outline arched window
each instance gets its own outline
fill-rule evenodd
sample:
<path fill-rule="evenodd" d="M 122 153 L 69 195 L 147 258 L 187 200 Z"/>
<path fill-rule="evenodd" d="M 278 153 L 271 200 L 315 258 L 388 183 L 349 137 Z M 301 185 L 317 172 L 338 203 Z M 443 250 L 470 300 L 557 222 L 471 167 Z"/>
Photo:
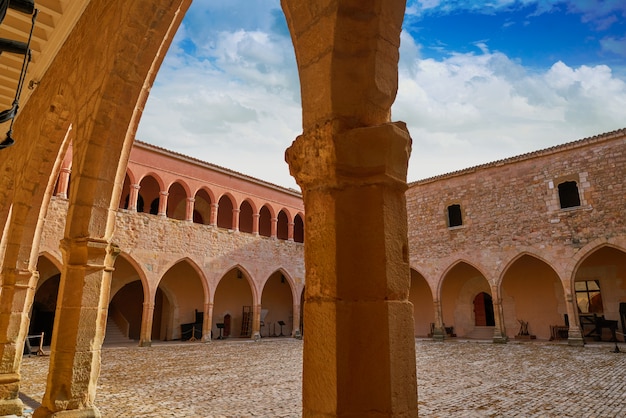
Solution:
<path fill-rule="evenodd" d="M 218 203 L 218 207 L 217 226 L 223 228 L 232 229 L 233 225 L 233 206 L 232 202 L 228 196 L 222 196 Z"/>
<path fill-rule="evenodd" d="M 239 220 L 239 229 L 241 232 L 252 233 L 253 227 L 253 210 L 251 204 L 247 201 L 243 201 L 240 207 Z"/>
<path fill-rule="evenodd" d="M 259 235 L 270 237 L 271 235 L 271 214 L 269 210 L 266 206 L 263 206 L 260 211 L 259 224 Z"/>
<path fill-rule="evenodd" d="M 294 219 L 294 241 L 296 242 L 303 243 L 304 241 L 304 224 L 301 216 L 300 215 L 296 215 Z"/>
<path fill-rule="evenodd" d="M 202 189 L 197 192 L 195 196 L 193 222 L 196 223 L 208 225 L 210 223 L 211 205 L 211 198 L 209 194 L 206 190 Z"/>
<path fill-rule="evenodd" d="M 287 240 L 288 238 L 288 218 L 285 212 L 281 210 L 278 215 L 277 220 L 277 237 L 278 239 Z"/>

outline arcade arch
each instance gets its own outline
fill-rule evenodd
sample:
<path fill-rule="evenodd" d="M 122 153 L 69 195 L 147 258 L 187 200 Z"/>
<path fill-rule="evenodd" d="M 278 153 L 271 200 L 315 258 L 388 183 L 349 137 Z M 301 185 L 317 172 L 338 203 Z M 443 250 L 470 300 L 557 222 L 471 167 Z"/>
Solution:
<path fill-rule="evenodd" d="M 626 325 L 621 314 L 626 315 L 626 251 L 610 246 L 602 246 L 592 251 L 581 260 L 574 274 L 573 288 L 575 308 L 579 314 L 581 330 L 584 336 L 607 340 L 612 338 L 610 328 L 611 324 L 605 322 L 600 335 L 593 333 L 594 324 L 592 322 L 596 317 L 608 321 L 617 321 L 615 327 L 621 322 L 622 329 L 618 331 L 626 334 Z"/>
<path fill-rule="evenodd" d="M 274 336 L 288 336 L 295 332 L 293 320 L 293 308 L 294 304 L 293 297 L 293 291 L 291 282 L 282 270 L 278 270 L 271 275 L 264 284 L 261 299 L 261 337 Z"/>
<path fill-rule="evenodd" d="M 187 340 L 191 338 L 194 325 L 188 326 L 184 325 L 198 323 L 198 313 L 203 314 L 205 298 L 205 281 L 191 261 L 185 259 L 178 262 L 168 269 L 161 279 L 158 286 L 163 292 L 163 309 L 161 313 L 157 312 L 155 299 L 155 307 L 154 322 L 160 322 L 159 339 L 169 340 L 176 339 Z M 196 328 L 196 332 L 201 332 L 202 326 L 202 320 Z"/>
<path fill-rule="evenodd" d="M 489 283 L 483 274 L 475 267 L 466 262 L 461 261 L 448 270 L 442 281 L 440 298 L 442 309 L 442 317 L 445 327 L 454 327 L 454 332 L 457 336 L 470 338 L 475 337 L 486 337 L 489 333 L 489 329 L 493 329 L 493 326 L 477 326 L 474 300 L 480 293 L 485 293 L 491 296 L 491 291 Z"/>
<path fill-rule="evenodd" d="M 519 321 L 528 322 L 528 332 L 540 339 L 547 339 L 551 338 L 550 325 L 563 325 L 567 311 L 562 283 L 556 271 L 544 261 L 525 253 L 512 262 L 504 272 L 500 286 L 501 292 L 503 313 L 506 331 L 509 338 L 513 338 L 521 327 Z"/>
<path fill-rule="evenodd" d="M 211 207 L 212 201 L 211 197 L 208 192 L 204 189 L 200 189 L 195 195 L 193 217 L 193 222 L 200 224 L 209 225 L 211 221 Z"/>
<path fill-rule="evenodd" d="M 415 270 L 411 268 L 411 286 L 409 292 L 409 300 L 413 305 L 414 327 L 414 335 L 417 337 L 426 337 L 432 334 L 431 323 L 434 327 L 435 321 L 434 306 L 431 288 L 425 278 Z"/>
<path fill-rule="evenodd" d="M 160 192 L 161 188 L 157 180 L 153 176 L 149 175 L 141 179 L 137 207 L 137 212 L 149 213 L 154 215 L 158 214 L 159 203 L 160 199 Z"/>
<path fill-rule="evenodd" d="M 167 202 L 167 209 L 166 213 L 168 218 L 171 218 L 179 220 L 186 220 L 186 215 L 187 193 L 185 189 L 179 182 L 174 182 L 170 187 L 168 191 Z"/>
<path fill-rule="evenodd" d="M 213 322 L 211 326 L 212 335 L 218 337 L 252 337 L 252 310 L 254 303 L 253 292 L 248 274 L 243 271 L 241 267 L 235 267 L 222 276 L 216 288 L 214 297 L 213 310 Z M 218 327 L 218 324 L 222 324 L 223 328 Z"/>
<path fill-rule="evenodd" d="M 217 224 L 219 228 L 233 229 L 233 211 L 234 205 L 232 200 L 229 195 L 223 195 L 218 201 Z"/>

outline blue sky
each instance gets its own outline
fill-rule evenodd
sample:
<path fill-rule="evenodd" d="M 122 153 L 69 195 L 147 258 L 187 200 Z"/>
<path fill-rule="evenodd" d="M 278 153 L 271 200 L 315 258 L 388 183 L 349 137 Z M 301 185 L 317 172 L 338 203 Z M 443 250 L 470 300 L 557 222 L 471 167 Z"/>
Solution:
<path fill-rule="evenodd" d="M 593 1 L 507 0 L 478 1 L 408 0 L 401 41 L 398 96 L 392 110 L 392 119 L 406 121 L 414 142 L 407 180 L 412 181 L 626 127 L 626 2 L 622 0 Z M 279 0 L 194 0 L 157 76 L 137 134 L 138 139 L 284 186 L 298 188 L 284 161 L 284 151 L 302 130 L 298 76 L 293 49 Z"/>

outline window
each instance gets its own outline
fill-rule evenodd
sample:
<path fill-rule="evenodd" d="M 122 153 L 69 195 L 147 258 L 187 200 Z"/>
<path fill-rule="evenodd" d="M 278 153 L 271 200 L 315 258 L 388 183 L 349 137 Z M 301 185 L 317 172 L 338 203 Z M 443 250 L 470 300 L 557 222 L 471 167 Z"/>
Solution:
<path fill-rule="evenodd" d="M 454 204 L 449 206 L 448 207 L 448 227 L 452 227 L 461 226 L 462 224 L 462 219 L 461 208 L 459 204 Z"/>
<path fill-rule="evenodd" d="M 566 181 L 558 185 L 558 189 L 560 205 L 561 209 L 580 206 L 580 198 L 577 183 L 574 181 Z"/>
<path fill-rule="evenodd" d="M 586 281 L 575 281 L 575 289 L 576 297 L 579 313 L 586 314 L 603 314 L 603 308 L 602 299 L 600 291 L 599 280 L 588 280 Z"/>

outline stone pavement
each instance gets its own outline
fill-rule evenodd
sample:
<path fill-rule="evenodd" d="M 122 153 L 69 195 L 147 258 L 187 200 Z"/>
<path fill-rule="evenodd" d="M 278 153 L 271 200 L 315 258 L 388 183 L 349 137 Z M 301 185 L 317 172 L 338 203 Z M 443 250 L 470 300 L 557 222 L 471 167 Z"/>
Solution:
<path fill-rule="evenodd" d="M 570 347 L 564 344 L 541 342 L 510 343 L 502 345 L 473 341 L 448 341 L 441 343 L 425 340 L 416 340 L 420 417 L 626 417 L 626 343 L 618 344 L 623 353 L 613 353 L 614 344 L 593 344 L 582 347 Z M 273 338 L 255 342 L 248 340 L 230 340 L 207 343 L 161 343 L 149 348 L 132 346 L 103 348 L 101 374 L 98 387 L 96 403 L 104 417 L 299 417 L 301 413 L 301 374 L 302 341 L 286 338 Z M 24 357 L 22 369 L 22 397 L 26 404 L 33 407 L 42 399 L 49 357 Z"/>

